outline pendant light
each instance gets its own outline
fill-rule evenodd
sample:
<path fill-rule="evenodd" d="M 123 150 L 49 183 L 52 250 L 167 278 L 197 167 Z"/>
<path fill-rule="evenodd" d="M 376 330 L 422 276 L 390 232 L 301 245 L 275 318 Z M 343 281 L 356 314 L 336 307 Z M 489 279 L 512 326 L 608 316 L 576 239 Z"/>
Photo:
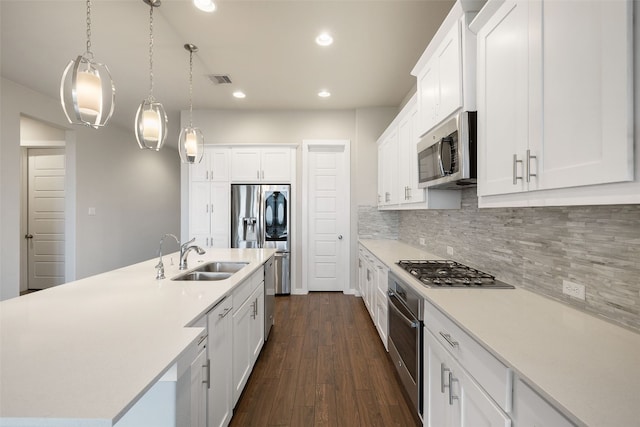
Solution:
<path fill-rule="evenodd" d="M 193 109 L 193 53 L 199 49 L 193 44 L 185 44 L 184 48 L 189 51 L 189 101 L 190 105 L 189 114 L 189 125 L 182 128 L 179 137 L 179 154 L 183 163 L 194 164 L 200 163 L 202 159 L 204 150 L 204 137 L 200 129 L 193 126 L 193 121 L 192 117 Z"/>
<path fill-rule="evenodd" d="M 115 90 L 109 70 L 105 65 L 95 62 L 91 48 L 91 0 L 86 0 L 86 17 L 87 31 L 86 52 L 69 62 L 62 75 L 60 90 L 60 99 L 63 110 L 70 124 L 77 124 L 89 126 L 96 129 L 106 125 L 114 112 Z"/>
<path fill-rule="evenodd" d="M 137 112 L 135 120 L 135 132 L 137 141 L 141 149 L 149 149 L 159 151 L 166 140 L 168 120 L 164 108 L 160 102 L 156 101 L 153 95 L 153 10 L 161 4 L 161 0 L 142 0 L 150 6 L 150 31 L 149 56 L 150 78 L 150 85 L 149 96 L 140 105 Z"/>

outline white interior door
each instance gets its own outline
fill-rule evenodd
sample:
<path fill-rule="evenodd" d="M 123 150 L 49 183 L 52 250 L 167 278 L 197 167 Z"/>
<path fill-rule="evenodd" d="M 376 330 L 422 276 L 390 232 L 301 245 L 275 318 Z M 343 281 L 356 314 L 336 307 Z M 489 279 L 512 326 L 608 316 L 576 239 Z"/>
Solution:
<path fill-rule="evenodd" d="M 65 149 L 28 149 L 28 225 L 26 238 L 28 239 L 28 289 L 43 289 L 64 283 L 65 265 Z"/>
<path fill-rule="evenodd" d="M 349 162 L 349 141 L 304 141 L 305 187 L 303 191 L 303 207 L 307 207 L 304 214 L 306 242 L 302 244 L 306 255 L 304 264 L 307 288 L 310 291 L 344 291 L 349 288 L 349 234 L 350 204 L 349 197 L 350 185 Z"/>

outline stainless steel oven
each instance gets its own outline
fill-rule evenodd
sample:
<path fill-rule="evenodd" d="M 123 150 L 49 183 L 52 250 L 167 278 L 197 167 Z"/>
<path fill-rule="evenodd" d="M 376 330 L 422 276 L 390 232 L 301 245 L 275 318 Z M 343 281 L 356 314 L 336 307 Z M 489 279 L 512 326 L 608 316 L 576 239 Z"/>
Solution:
<path fill-rule="evenodd" d="M 424 299 L 397 277 L 394 273 L 390 271 L 389 276 L 388 304 L 389 328 L 388 340 L 389 344 L 389 352 L 403 385 L 417 413 L 421 416 L 423 411 L 422 382 L 423 358 L 422 356 Z"/>

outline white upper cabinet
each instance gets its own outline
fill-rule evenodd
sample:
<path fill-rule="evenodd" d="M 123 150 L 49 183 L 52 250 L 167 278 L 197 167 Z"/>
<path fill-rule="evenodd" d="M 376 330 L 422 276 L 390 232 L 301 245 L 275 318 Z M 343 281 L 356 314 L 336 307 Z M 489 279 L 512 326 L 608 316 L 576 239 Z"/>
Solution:
<path fill-rule="evenodd" d="M 411 209 L 460 209 L 460 191 L 454 190 L 435 190 L 418 188 L 418 181 L 417 138 L 416 123 L 418 112 L 416 96 L 414 95 L 381 136 L 378 141 L 378 208 L 386 210 Z"/>
<path fill-rule="evenodd" d="M 400 199 L 401 203 L 421 203 L 425 201 L 425 190 L 418 187 L 417 136 L 417 105 L 415 95 L 407 105 L 407 112 L 399 118 L 398 125 L 398 136 L 399 150 L 398 154 Z"/>
<path fill-rule="evenodd" d="M 411 73 L 417 78 L 418 109 L 417 120 L 417 137 L 422 136 L 457 111 L 461 109 L 475 112 L 475 36 L 469 31 L 467 23 L 473 14 L 463 12 L 459 2 L 456 2 L 433 39 L 426 49 Z"/>
<path fill-rule="evenodd" d="M 229 161 L 230 149 L 227 147 L 206 147 L 201 162 L 190 166 L 190 177 L 191 181 L 206 181 L 227 182 L 229 179 Z"/>
<path fill-rule="evenodd" d="M 231 150 L 231 182 L 255 182 L 288 183 L 291 181 L 292 169 L 292 148 L 288 147 L 233 147 Z"/>
<path fill-rule="evenodd" d="M 529 126 L 528 120 L 529 104 L 528 79 L 529 70 L 528 53 L 528 1 L 508 1 L 499 9 L 478 34 L 478 62 L 477 77 L 479 82 L 485 82 L 478 85 L 478 191 L 479 195 L 521 191 L 525 189 L 523 179 L 522 154 L 527 151 Z"/>
<path fill-rule="evenodd" d="M 591 204 L 585 193 L 577 200 L 562 192 L 543 191 L 630 181 L 634 179 L 633 136 L 632 1 L 596 2 L 511 0 L 504 3 L 489 1 L 471 26 L 477 32 L 478 54 L 478 191 L 481 206 L 520 206 L 554 204 Z M 512 198 L 502 198 L 495 202 L 489 196 L 511 194 Z"/>
<path fill-rule="evenodd" d="M 461 70 L 460 21 L 455 21 L 434 55 L 423 69 L 417 74 L 418 98 L 419 108 L 418 133 L 422 135 L 434 127 L 445 118 L 462 106 L 461 91 Z"/>

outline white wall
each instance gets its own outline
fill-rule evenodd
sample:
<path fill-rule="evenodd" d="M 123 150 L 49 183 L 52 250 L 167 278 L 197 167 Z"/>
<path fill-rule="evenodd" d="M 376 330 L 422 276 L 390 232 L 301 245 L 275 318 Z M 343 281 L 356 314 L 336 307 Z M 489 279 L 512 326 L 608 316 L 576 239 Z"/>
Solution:
<path fill-rule="evenodd" d="M 377 154 L 375 141 L 397 112 L 397 108 L 382 107 L 353 110 L 276 111 L 252 111 L 210 110 L 194 111 L 193 116 L 194 125 L 200 128 L 204 135 L 206 144 L 301 144 L 304 139 L 345 139 L 351 141 L 351 237 L 352 245 L 350 257 L 353 262 L 357 252 L 357 200 L 360 188 L 369 188 L 372 182 L 377 182 Z M 297 222 L 294 232 L 300 237 L 302 232 L 301 212 L 302 152 L 298 148 L 297 155 L 297 187 L 294 191 Z M 183 170 L 182 200 L 184 208 L 182 218 L 182 229 L 186 231 L 188 180 L 186 166 Z M 296 276 L 292 278 L 293 290 L 301 289 L 302 279 L 302 263 L 298 254 L 296 262 Z M 303 243 L 298 237 L 296 247 L 292 249 L 300 254 Z M 188 111 L 182 111 L 182 123 L 188 122 Z M 358 162 L 361 154 L 367 163 Z M 350 284 L 355 284 L 353 276 Z M 369 160 L 373 157 L 373 163 Z"/>
<path fill-rule="evenodd" d="M 81 278 L 154 257 L 156 253 L 159 240 L 163 233 L 177 233 L 179 229 L 180 202 L 179 159 L 176 150 L 166 148 L 159 152 L 139 150 L 132 131 L 111 125 L 99 130 L 68 125 L 57 99 L 52 99 L 3 78 L 1 84 L 0 177 L 0 300 L 18 296 L 20 255 L 20 179 L 21 175 L 20 122 L 21 114 L 67 129 L 67 163 L 75 165 L 75 221 L 76 278 Z M 88 207 L 96 207 L 96 216 L 88 216 Z"/>

